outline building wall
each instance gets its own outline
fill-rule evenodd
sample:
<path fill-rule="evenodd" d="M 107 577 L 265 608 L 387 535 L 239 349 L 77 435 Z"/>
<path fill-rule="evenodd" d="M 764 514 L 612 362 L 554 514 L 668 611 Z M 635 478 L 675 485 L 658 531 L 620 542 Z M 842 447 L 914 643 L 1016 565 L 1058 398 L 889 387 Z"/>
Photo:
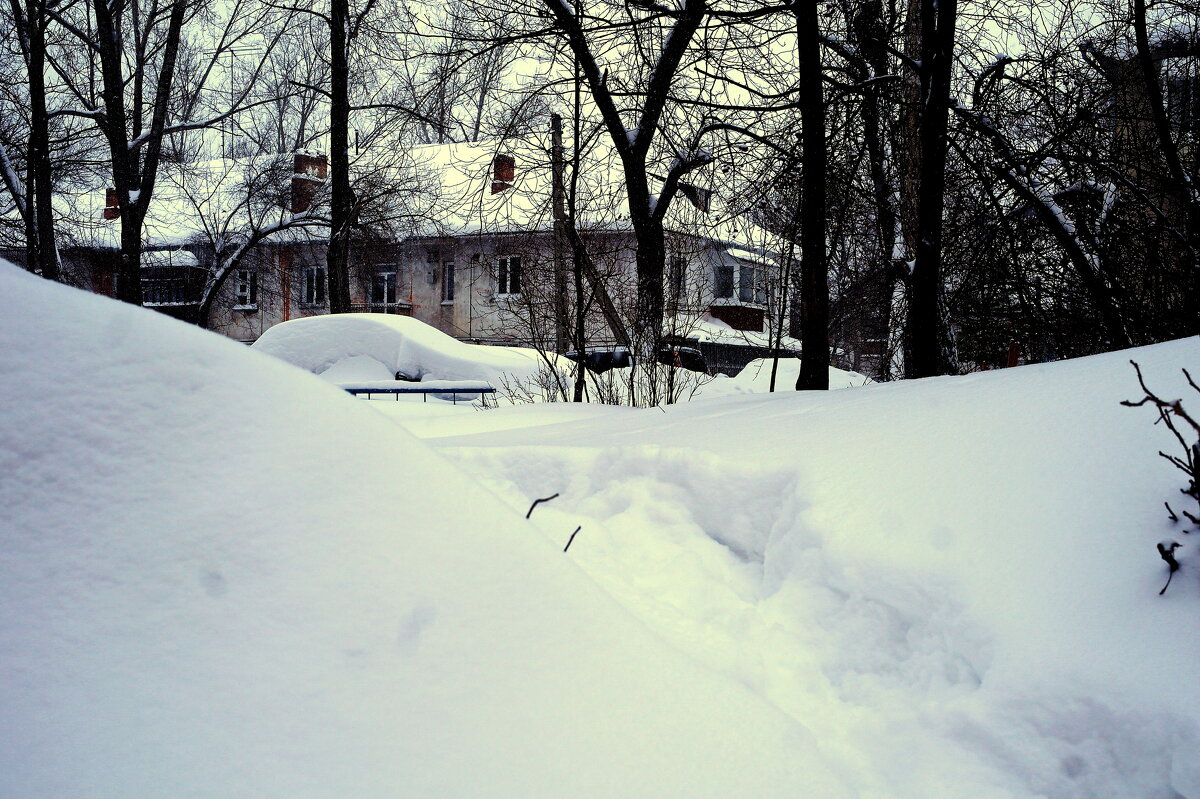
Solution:
<path fill-rule="evenodd" d="M 494 344 L 535 345 L 554 350 L 556 342 L 556 310 L 558 291 L 555 279 L 553 239 L 547 233 L 422 238 L 356 249 L 351 261 L 351 297 L 354 311 L 398 313 L 412 316 L 456 338 Z M 328 313 L 326 246 L 319 242 L 268 243 L 253 250 L 224 282 L 209 313 L 206 328 L 250 344 L 271 326 L 291 319 Z M 667 310 L 679 321 L 667 333 L 686 338 L 691 320 L 708 316 L 730 319 L 752 330 L 762 330 L 763 306 L 740 301 L 741 264 L 718 243 L 694 237 L 672 236 L 668 241 Z M 633 237 L 629 232 L 585 233 L 589 252 L 623 317 L 632 319 L 636 280 Z M 116 253 L 64 251 L 66 281 L 98 293 L 112 294 Z M 596 302 L 592 302 L 584 320 L 587 346 L 609 346 L 616 341 Z M 520 259 L 520 291 L 515 293 L 501 291 L 501 259 Z M 574 348 L 574 281 L 568 252 L 565 263 L 568 309 L 567 348 Z M 213 253 L 196 251 L 203 269 L 211 268 Z M 447 277 L 453 279 L 453 295 L 446 290 Z M 157 308 L 178 317 L 179 309 Z M 14 252 L 7 256 L 19 262 L 21 253 Z"/>

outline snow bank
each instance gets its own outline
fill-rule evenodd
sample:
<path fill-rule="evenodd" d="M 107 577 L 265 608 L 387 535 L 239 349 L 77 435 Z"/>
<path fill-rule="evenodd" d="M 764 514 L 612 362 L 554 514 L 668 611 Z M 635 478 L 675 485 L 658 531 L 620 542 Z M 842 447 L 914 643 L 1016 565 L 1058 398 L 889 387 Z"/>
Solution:
<path fill-rule="evenodd" d="M 355 379 L 394 379 L 398 373 L 411 380 L 484 380 L 500 389 L 506 386 L 522 387 L 534 394 L 544 394 L 550 369 L 546 359 L 535 350 L 511 347 L 488 347 L 463 343 L 414 318 L 391 314 L 368 314 L 364 313 L 317 316 L 292 320 L 270 327 L 252 346 L 257 350 L 338 382 Z M 547 355 L 563 375 L 569 374 L 570 364 L 551 354 Z"/>
<path fill-rule="evenodd" d="M 0 264 L 0 409 L 0 745 L 0 793 L 22 799 L 208 797 L 617 797 L 846 796 L 806 730 L 741 684 L 689 659 L 651 634 L 526 522 L 416 439 L 335 387 L 234 343 L 152 313 L 46 282 Z M 434 369 L 393 339 L 371 351 L 383 364 Z"/>
<path fill-rule="evenodd" d="M 713 380 L 702 385 L 694 392 L 693 398 L 710 398 L 736 395 L 770 393 L 771 387 L 772 358 L 751 360 L 735 377 L 716 376 Z M 778 362 L 775 381 L 775 391 L 793 391 L 800 372 L 800 360 L 796 358 L 781 358 Z M 829 386 L 830 390 L 865 386 L 873 382 L 866 375 L 829 366 Z"/>
<path fill-rule="evenodd" d="M 708 316 L 704 316 L 682 325 L 681 333 L 702 342 L 709 342 L 769 348 L 781 347 L 786 350 L 798 352 L 801 344 L 800 340 L 787 336 L 781 336 L 778 343 L 771 332 L 739 330 L 720 320 Z"/>
<path fill-rule="evenodd" d="M 814 731 L 823 754 L 862 796 L 899 799 L 988 797 L 1074 799 L 1118 797 L 1200 798 L 1200 543 L 1171 524 L 1161 503 L 1181 499 L 1182 475 L 1156 455 L 1179 447 L 1149 409 L 1125 409 L 1119 401 L 1140 396 L 1130 357 L 1164 396 L 1197 399 L 1183 383 L 1180 366 L 1200 374 L 1200 338 L 1109 355 L 967 376 L 867 386 L 853 391 L 727 397 L 645 411 L 435 440 L 519 509 L 532 495 L 561 494 L 532 519 L 554 541 L 581 524 L 569 554 L 618 600 L 682 650 L 748 686 Z M 1184 569 L 1160 598 L 1167 572 L 1154 547 L 1163 538 L 1180 541 Z"/>

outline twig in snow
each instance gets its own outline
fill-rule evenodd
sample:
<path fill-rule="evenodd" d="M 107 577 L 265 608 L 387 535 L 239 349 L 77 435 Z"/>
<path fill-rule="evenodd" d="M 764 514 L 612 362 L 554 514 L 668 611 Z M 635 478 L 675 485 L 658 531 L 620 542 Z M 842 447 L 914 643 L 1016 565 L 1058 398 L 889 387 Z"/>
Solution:
<path fill-rule="evenodd" d="M 1149 404 L 1157 409 L 1159 417 L 1155 424 L 1162 422 L 1172 433 L 1182 449 L 1182 456 L 1174 455 L 1159 451 L 1159 455 L 1185 474 L 1187 478 L 1187 486 L 1179 491 L 1200 504 L 1200 439 L 1190 444 L 1182 433 L 1190 426 L 1200 438 L 1200 422 L 1185 409 L 1180 399 L 1170 400 L 1162 398 L 1148 388 L 1139 365 L 1131 360 L 1144 396 L 1138 401 L 1123 400 L 1122 405 L 1134 408 Z M 1167 503 L 1167 509 L 1172 522 L 1178 523 L 1180 514 L 1193 524 L 1200 524 L 1200 517 L 1182 508 L 1178 516 Z M 1185 368 L 1182 373 L 1191 387 L 1199 392 L 1200 388 Z"/>
<path fill-rule="evenodd" d="M 581 530 L 581 526 L 578 526 L 574 532 L 571 535 L 564 549 L 564 554 L 568 550 L 576 535 Z"/>
<path fill-rule="evenodd" d="M 556 493 L 548 497 L 536 499 L 534 501 L 531 505 L 527 513 L 525 518 L 529 519 L 534 509 L 538 504 L 546 502 L 558 497 L 560 493 Z"/>
<path fill-rule="evenodd" d="M 1165 542 L 1158 542 L 1157 548 L 1163 560 L 1168 564 L 1169 570 L 1168 580 L 1164 586 L 1160 591 L 1160 596 L 1164 594 L 1172 579 L 1174 574 L 1180 569 L 1180 565 L 1173 552 L 1181 545 L 1177 542 L 1170 542 L 1168 546 Z"/>

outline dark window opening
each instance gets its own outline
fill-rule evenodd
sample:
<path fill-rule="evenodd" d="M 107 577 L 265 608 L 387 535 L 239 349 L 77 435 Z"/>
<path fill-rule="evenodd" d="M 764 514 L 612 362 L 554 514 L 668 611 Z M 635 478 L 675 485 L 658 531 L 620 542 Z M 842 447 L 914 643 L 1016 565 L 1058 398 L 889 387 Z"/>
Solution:
<path fill-rule="evenodd" d="M 178 267 L 164 266 L 162 267 L 142 267 L 141 272 L 143 303 L 148 306 L 157 305 L 183 305 L 193 301 L 189 290 L 188 267 Z"/>
<path fill-rule="evenodd" d="M 309 267 L 304 270 L 304 279 L 302 303 L 306 305 L 316 305 L 323 306 L 325 302 L 326 288 L 326 269 L 322 267 Z"/>
<path fill-rule="evenodd" d="M 678 305 L 684 296 L 685 286 L 686 260 L 680 256 L 671 257 L 668 270 L 669 288 L 669 299 L 673 304 Z"/>
<path fill-rule="evenodd" d="M 397 304 L 397 273 L 393 271 L 382 271 L 376 273 L 373 278 L 371 293 L 371 305 L 376 306 L 389 306 Z"/>
<path fill-rule="evenodd" d="M 236 307 L 241 308 L 257 308 L 257 272 L 252 270 L 238 270 L 236 277 Z"/>
<path fill-rule="evenodd" d="M 719 299 L 731 299 L 734 295 L 734 265 L 724 262 L 715 266 L 714 273 L 714 296 Z"/>
<path fill-rule="evenodd" d="M 497 295 L 515 295 L 521 293 L 521 274 L 522 268 L 520 256 L 505 256 L 497 259 Z"/>
<path fill-rule="evenodd" d="M 455 280 L 456 270 L 455 265 L 452 261 L 448 261 L 443 264 L 442 275 L 442 302 L 452 302 L 455 298 Z"/>

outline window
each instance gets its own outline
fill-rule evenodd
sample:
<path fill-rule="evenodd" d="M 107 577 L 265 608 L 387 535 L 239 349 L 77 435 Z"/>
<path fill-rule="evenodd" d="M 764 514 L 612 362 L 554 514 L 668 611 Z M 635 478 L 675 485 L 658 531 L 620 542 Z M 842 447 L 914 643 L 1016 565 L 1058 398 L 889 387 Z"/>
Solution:
<path fill-rule="evenodd" d="M 239 269 L 236 273 L 235 289 L 236 293 L 236 308 L 243 309 L 257 309 L 257 272 L 253 270 Z"/>
<path fill-rule="evenodd" d="M 198 280 L 203 274 L 196 257 L 189 250 L 148 250 L 142 253 L 140 273 L 143 303 L 150 306 L 180 306 L 198 302 L 199 285 Z"/>
<path fill-rule="evenodd" d="M 715 266 L 714 271 L 714 296 L 719 299 L 731 299 L 734 295 L 734 265 L 727 262 L 722 262 Z"/>
<path fill-rule="evenodd" d="M 370 302 L 372 306 L 394 306 L 397 302 L 397 272 L 393 269 L 380 271 L 374 274 L 372 285 Z"/>
<path fill-rule="evenodd" d="M 1177 75 L 1165 77 L 1164 102 L 1168 118 L 1174 123 L 1187 128 L 1200 120 L 1200 80 L 1193 76 L 1187 75 Z"/>
<path fill-rule="evenodd" d="M 766 304 L 766 295 L 762 270 L 760 266 L 744 263 L 739 264 L 739 301 L 758 304 Z"/>
<path fill-rule="evenodd" d="M 453 302 L 455 298 L 455 265 L 453 261 L 444 261 L 442 268 L 442 302 Z"/>
<path fill-rule="evenodd" d="M 751 266 L 742 263 L 739 267 L 739 286 L 738 299 L 744 302 L 753 302 L 754 290 L 756 280 L 755 269 Z"/>
<path fill-rule="evenodd" d="M 323 306 L 325 302 L 326 278 L 326 270 L 322 267 L 306 267 L 304 271 L 304 278 L 302 300 L 302 304 Z"/>
<path fill-rule="evenodd" d="M 521 256 L 504 256 L 497 259 L 496 273 L 497 277 L 497 295 L 515 295 L 521 293 Z"/>

